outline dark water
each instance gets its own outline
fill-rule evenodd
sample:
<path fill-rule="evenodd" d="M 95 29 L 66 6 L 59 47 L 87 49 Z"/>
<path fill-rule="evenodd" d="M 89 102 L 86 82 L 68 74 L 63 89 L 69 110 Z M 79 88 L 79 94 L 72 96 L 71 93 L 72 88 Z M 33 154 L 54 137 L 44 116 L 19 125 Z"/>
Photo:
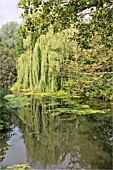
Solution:
<path fill-rule="evenodd" d="M 79 99 L 68 99 L 64 98 L 48 97 L 38 98 L 30 96 L 30 103 L 28 106 L 12 110 L 14 113 L 11 117 L 12 124 L 9 130 L 4 132 L 0 133 L 0 166 L 2 167 L 16 164 L 20 164 L 27 163 L 32 167 L 38 169 L 87 169 L 112 169 L 112 146 L 113 142 L 112 133 L 112 116 L 109 104 L 105 103 L 101 103 L 96 101 L 85 101 L 84 103 Z M 102 113 L 101 109 L 109 113 L 106 114 Z M 89 104 L 90 108 L 86 105 Z M 92 114 L 93 110 L 95 113 Z M 100 111 L 95 111 L 96 110 L 100 110 Z"/>

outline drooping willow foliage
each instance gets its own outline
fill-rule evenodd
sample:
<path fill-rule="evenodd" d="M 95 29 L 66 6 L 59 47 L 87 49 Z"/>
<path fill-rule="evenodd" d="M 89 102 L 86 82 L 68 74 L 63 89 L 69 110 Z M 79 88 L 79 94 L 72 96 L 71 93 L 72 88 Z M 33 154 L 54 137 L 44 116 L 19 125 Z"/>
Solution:
<path fill-rule="evenodd" d="M 113 53 L 112 48 L 112 44 L 113 14 L 113 6 L 111 0 L 98 1 L 98 0 L 93 1 L 91 0 L 65 0 L 67 1 L 61 0 L 40 1 L 30 0 L 20 0 L 19 5 L 24 11 L 22 15 L 23 20 L 23 24 L 20 29 L 21 36 L 23 37 L 24 45 L 23 49 L 25 49 L 24 53 L 21 54 L 17 62 L 18 78 L 17 83 L 13 86 L 13 90 L 22 89 L 34 90 L 40 92 L 52 91 L 65 90 L 69 91 L 71 90 L 77 94 L 84 96 L 100 98 L 101 99 L 112 100 L 112 86 L 113 76 L 112 65 L 113 61 L 112 59 Z"/>
<path fill-rule="evenodd" d="M 70 39 L 73 35 L 73 31 L 70 29 L 54 34 L 53 32 L 53 28 L 51 25 L 48 32 L 46 35 L 41 35 L 37 40 L 32 51 L 32 37 L 30 34 L 24 41 L 24 45 L 27 49 L 19 58 L 17 62 L 18 75 L 18 79 L 16 83 L 13 88 L 13 90 L 17 88 L 22 89 L 36 90 L 39 92 L 53 91 L 57 91 L 61 89 L 62 87 L 62 77 L 60 73 L 63 67 L 65 61 L 75 56 L 71 56 L 74 44 Z"/>

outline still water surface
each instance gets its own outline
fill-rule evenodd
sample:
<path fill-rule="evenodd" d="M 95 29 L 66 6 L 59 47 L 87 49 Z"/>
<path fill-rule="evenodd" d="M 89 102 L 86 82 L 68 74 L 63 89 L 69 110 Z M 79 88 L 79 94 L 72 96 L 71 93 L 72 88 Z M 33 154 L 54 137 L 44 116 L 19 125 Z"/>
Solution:
<path fill-rule="evenodd" d="M 106 114 L 101 113 L 101 111 L 92 114 L 93 111 L 99 109 L 105 110 L 111 107 L 105 103 L 85 101 L 83 106 L 83 101 L 76 99 L 71 99 L 51 97 L 46 97 L 38 98 L 29 96 L 30 102 L 28 106 L 20 108 L 14 109 L 14 113 L 12 117 L 12 124 L 10 129 L 7 133 L 5 132 L 0 134 L 0 166 L 2 167 L 16 164 L 20 164 L 27 163 L 32 167 L 38 169 L 87 169 L 112 169 L 112 116 L 110 112 Z"/>

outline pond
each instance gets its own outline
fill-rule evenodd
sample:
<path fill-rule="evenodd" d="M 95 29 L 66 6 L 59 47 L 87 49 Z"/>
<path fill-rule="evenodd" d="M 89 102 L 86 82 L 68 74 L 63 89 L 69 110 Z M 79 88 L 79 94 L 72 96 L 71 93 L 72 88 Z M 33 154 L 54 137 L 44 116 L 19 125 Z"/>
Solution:
<path fill-rule="evenodd" d="M 21 97 L 19 98 L 13 98 L 8 100 L 9 102 L 8 106 L 12 109 L 12 113 L 9 120 L 10 122 L 10 128 L 6 131 L 2 131 L 0 134 L 0 165 L 2 168 L 16 164 L 23 164 L 27 163 L 32 167 L 36 169 L 77 169 L 112 169 L 112 146 L 113 142 L 112 131 L 112 120 L 111 107 L 109 103 L 102 102 L 98 101 L 93 101 L 83 100 L 79 98 L 70 97 L 57 97 L 53 96 L 46 97 L 28 96 L 23 98 L 24 101 L 20 102 Z"/>

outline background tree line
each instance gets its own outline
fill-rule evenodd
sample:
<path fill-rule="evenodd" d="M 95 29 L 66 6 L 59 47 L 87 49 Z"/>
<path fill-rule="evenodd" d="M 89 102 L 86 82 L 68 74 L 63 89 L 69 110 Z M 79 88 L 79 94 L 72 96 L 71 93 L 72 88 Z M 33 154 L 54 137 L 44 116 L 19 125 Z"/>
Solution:
<path fill-rule="evenodd" d="M 17 75 L 16 62 L 19 54 L 21 53 L 22 49 L 22 40 L 19 36 L 18 33 L 19 27 L 18 23 L 14 22 L 8 22 L 0 28 L 0 89 L 7 89 L 12 86 L 17 79 Z"/>

